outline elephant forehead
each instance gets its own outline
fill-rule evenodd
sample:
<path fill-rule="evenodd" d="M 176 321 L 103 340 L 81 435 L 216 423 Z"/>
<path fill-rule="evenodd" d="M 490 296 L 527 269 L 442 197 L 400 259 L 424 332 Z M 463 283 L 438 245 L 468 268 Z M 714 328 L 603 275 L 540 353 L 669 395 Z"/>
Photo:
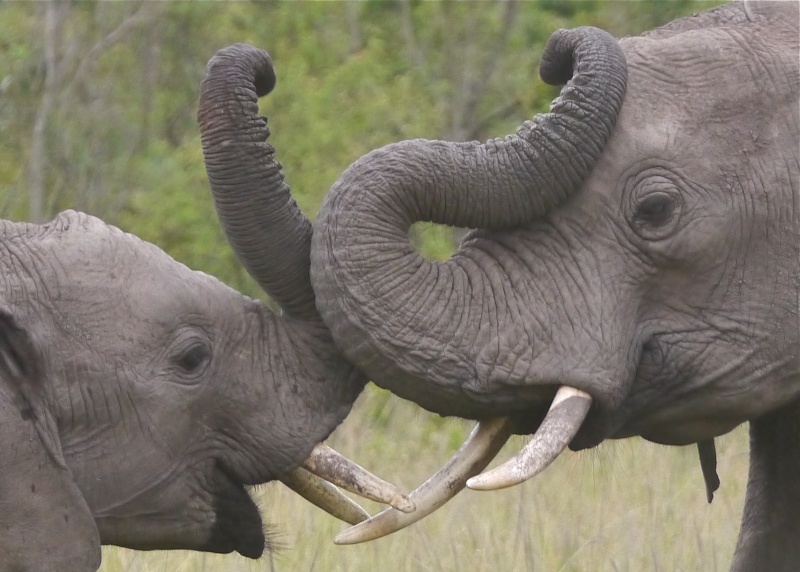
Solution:
<path fill-rule="evenodd" d="M 664 38 L 628 38 L 621 40 L 629 66 L 628 90 L 615 130 L 605 155 L 624 157 L 626 163 L 654 157 L 673 164 L 694 165 L 695 175 L 715 165 L 754 152 L 791 135 L 792 129 L 786 130 L 786 123 L 797 125 L 797 64 L 786 61 L 785 48 L 760 38 L 746 41 L 739 33 L 729 29 L 695 30 Z"/>
<path fill-rule="evenodd" d="M 172 258 L 159 248 L 91 216 L 69 211 L 60 215 L 49 224 L 40 240 L 41 262 L 37 264 L 36 273 L 50 291 L 50 296 L 57 299 L 60 305 L 79 315 L 92 315 L 99 321 L 104 316 L 111 318 L 116 315 L 137 316 L 157 321 L 170 321 L 186 314 L 208 314 L 215 308 L 231 313 L 236 308 L 243 308 L 243 297 L 213 277 L 190 269 Z"/>
<path fill-rule="evenodd" d="M 666 38 L 627 38 L 620 41 L 625 53 L 629 68 L 629 83 L 626 98 L 635 101 L 639 119 L 653 120 L 652 113 L 666 114 L 688 125 L 701 119 L 703 126 L 712 123 L 758 123 L 758 115 L 769 113 L 771 105 L 754 106 L 754 102 L 763 102 L 772 98 L 776 102 L 795 100 L 797 70 L 796 53 L 760 34 L 743 35 L 739 30 L 719 28 L 715 29 L 694 30 Z"/>
<path fill-rule="evenodd" d="M 148 244 L 149 250 L 144 256 L 142 248 L 137 250 L 136 262 L 129 271 L 122 273 L 120 278 L 109 283 L 109 298 L 121 297 L 120 301 L 127 306 L 129 313 L 136 312 L 149 322 L 172 328 L 188 322 L 208 327 L 226 328 L 244 322 L 245 310 L 253 304 L 249 300 L 215 278 L 202 272 L 192 270 L 171 258 L 159 249 Z"/>

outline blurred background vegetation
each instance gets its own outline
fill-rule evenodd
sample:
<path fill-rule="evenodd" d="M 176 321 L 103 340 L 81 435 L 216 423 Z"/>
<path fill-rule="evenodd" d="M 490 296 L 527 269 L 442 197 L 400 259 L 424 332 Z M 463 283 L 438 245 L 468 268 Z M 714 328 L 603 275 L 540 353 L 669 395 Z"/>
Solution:
<path fill-rule="evenodd" d="M 361 2 L 0 2 L 0 217 L 42 222 L 67 207 L 88 212 L 154 243 L 188 266 L 211 273 L 248 295 L 262 296 L 226 246 L 210 201 L 195 116 L 198 87 L 207 61 L 219 47 L 243 41 L 270 50 L 279 76 L 276 91 L 262 101 L 288 181 L 301 208 L 313 218 L 327 188 L 352 161 L 375 147 L 405 138 L 484 139 L 509 133 L 525 118 L 545 109 L 558 91 L 538 81 L 537 64 L 544 43 L 555 28 L 594 24 L 619 36 L 635 34 L 719 3 L 692 0 L 439 2 L 370 0 Z M 333 520 L 272 485 L 257 492 L 268 521 L 278 524 L 278 540 L 287 548 L 265 562 L 183 553 L 140 554 L 114 548 L 104 550 L 104 570 L 487 570 L 724 570 L 730 562 L 740 515 L 747 456 L 746 433 L 740 429 L 720 441 L 720 469 L 723 485 L 712 507 L 705 505 L 703 484 L 693 448 L 666 448 L 630 440 L 562 458 L 544 476 L 513 490 L 494 493 L 465 493 L 429 520 L 382 541 L 358 547 L 334 547 L 331 540 L 339 527 Z M 411 489 L 456 449 L 470 428 L 466 423 L 431 416 L 372 387 L 358 402 L 353 414 L 332 438 L 334 444 L 380 474 Z M 415 239 L 426 256 L 447 257 L 458 235 L 453 229 L 424 226 L 415 229 Z"/>

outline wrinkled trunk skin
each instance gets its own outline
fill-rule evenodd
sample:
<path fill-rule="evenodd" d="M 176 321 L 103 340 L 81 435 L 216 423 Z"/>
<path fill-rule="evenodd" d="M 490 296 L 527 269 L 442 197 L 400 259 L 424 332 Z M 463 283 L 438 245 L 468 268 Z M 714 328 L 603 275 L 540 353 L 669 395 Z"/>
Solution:
<path fill-rule="evenodd" d="M 732 567 L 732 572 L 752 572 L 766 570 L 773 572 L 791 572 L 800 569 L 800 452 L 800 401 L 770 413 L 750 423 L 750 467 L 741 529 Z"/>
<path fill-rule="evenodd" d="M 244 434 L 263 437 L 265 433 L 275 431 L 251 449 L 270 460 L 283 459 L 282 471 L 293 468 L 306 456 L 316 442 L 324 439 L 343 420 L 366 380 L 334 345 L 330 333 L 317 311 L 309 277 L 311 225 L 293 200 L 274 148 L 266 142 L 270 134 L 266 118 L 258 116 L 258 98 L 271 92 L 277 81 L 270 56 L 265 51 L 243 44 L 236 44 L 221 50 L 209 61 L 201 87 L 198 115 L 206 169 L 219 218 L 230 244 L 244 266 L 283 311 L 281 316 L 266 315 L 261 330 L 267 339 L 255 341 L 254 347 L 262 348 L 265 376 L 274 378 L 276 395 L 268 395 L 257 403 L 286 403 L 282 411 L 263 407 L 254 411 Z M 294 439 L 303 445 L 298 451 L 290 445 Z"/>
<path fill-rule="evenodd" d="M 382 259 L 390 262 L 369 267 L 362 281 L 373 286 L 354 301 L 360 307 L 347 318 L 330 322 L 337 339 L 355 339 L 361 326 L 372 334 L 366 343 L 353 347 L 342 343 L 350 358 L 381 386 L 436 413 L 480 420 L 504 414 L 518 417 L 519 432 L 534 431 L 559 385 L 563 384 L 589 391 L 603 408 L 613 410 L 625 396 L 632 381 L 645 332 L 638 328 L 637 304 L 627 303 L 636 293 L 617 280 L 618 273 L 627 271 L 633 285 L 638 268 L 634 265 L 626 269 L 595 264 L 613 235 L 598 241 L 603 231 L 590 224 L 577 228 L 571 219 L 592 220 L 588 213 L 601 213 L 603 208 L 589 197 L 578 197 L 571 205 L 578 214 L 567 216 L 557 212 L 541 222 L 527 225 L 523 235 L 514 231 L 488 233 L 477 231 L 467 236 L 452 259 L 437 263 L 424 260 L 408 247 L 405 255 Z M 572 247 L 570 258 L 558 255 Z"/>
<path fill-rule="evenodd" d="M 523 124 L 516 134 L 482 144 L 416 140 L 394 144 L 370 153 L 352 165 L 333 186 L 317 218 L 312 246 L 312 278 L 320 311 L 346 355 L 380 385 L 437 413 L 480 419 L 519 405 L 520 386 L 504 396 L 502 386 L 519 386 L 533 363 L 552 323 L 567 316 L 532 316 L 528 310 L 549 287 L 526 278 L 517 284 L 523 270 L 503 264 L 530 251 L 509 239 L 505 248 L 503 233 L 481 240 L 478 232 L 448 262 L 434 263 L 423 259 L 409 243 L 408 228 L 418 220 L 500 231 L 539 219 L 576 192 L 600 155 L 614 127 L 626 89 L 626 62 L 616 40 L 602 30 L 580 28 L 554 33 L 543 54 L 540 73 L 547 82 L 558 83 L 571 79 L 549 112 Z M 538 374 L 552 382 L 566 370 L 557 364 L 536 363 Z M 504 347 L 500 339 L 519 340 L 520 357 L 490 349 Z M 561 273 L 563 269 L 530 270 L 551 284 L 550 271 Z M 521 323 L 542 325 L 520 332 Z M 465 325 L 480 324 L 477 333 Z"/>
<path fill-rule="evenodd" d="M 329 331 L 321 325 L 275 315 L 268 309 L 259 304 L 252 330 L 258 337 L 241 342 L 240 352 L 247 353 L 251 347 L 261 349 L 261 355 L 270 356 L 268 361 L 257 365 L 252 377 L 229 381 L 230 385 L 241 384 L 232 388 L 242 399 L 236 410 L 237 438 L 244 454 L 234 462 L 237 475 L 247 484 L 257 484 L 280 477 L 301 464 L 317 443 L 323 442 L 346 417 L 365 383 L 364 375 L 342 356 L 331 340 Z"/>
<path fill-rule="evenodd" d="M 201 86 L 198 116 L 206 168 L 219 219 L 231 246 L 246 269 L 283 311 L 278 317 L 262 307 L 247 318 L 252 319 L 250 330 L 257 335 L 235 351 L 259 352 L 251 361 L 261 374 L 230 382 L 241 385 L 235 393 L 245 399 L 236 409 L 238 455 L 229 456 L 226 469 L 246 484 L 256 484 L 282 476 L 306 459 L 314 445 L 326 439 L 347 414 L 366 381 L 365 376 L 343 357 L 318 313 L 309 275 L 312 226 L 294 201 L 273 147 L 266 142 L 270 134 L 264 117 L 258 116 L 258 98 L 272 91 L 277 79 L 268 53 L 241 43 L 220 50 L 209 62 Z M 232 522 L 245 517 L 236 508 L 219 512 Z M 258 519 L 257 511 L 248 517 Z"/>
<path fill-rule="evenodd" d="M 209 62 L 201 88 L 198 114 L 206 168 L 219 218 L 230 244 L 242 263 L 261 286 L 287 313 L 308 319 L 318 319 L 309 277 L 311 224 L 298 208 L 285 182 L 281 165 L 275 158 L 275 149 L 266 142 L 269 135 L 265 118 L 258 116 L 258 97 L 268 94 L 275 87 L 276 78 L 269 54 L 241 43 L 219 51 Z"/>

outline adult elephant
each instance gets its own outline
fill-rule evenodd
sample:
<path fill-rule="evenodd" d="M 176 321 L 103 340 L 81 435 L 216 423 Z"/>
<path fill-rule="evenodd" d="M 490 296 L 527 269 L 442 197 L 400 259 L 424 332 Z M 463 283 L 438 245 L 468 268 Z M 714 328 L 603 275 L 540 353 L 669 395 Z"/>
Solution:
<path fill-rule="evenodd" d="M 4 460 L 0 475 L 0 565 L 1 570 L 95 570 L 100 564 L 100 543 L 139 549 L 186 549 L 260 556 L 266 544 L 261 514 L 244 487 L 280 479 L 349 523 L 366 519 L 365 512 L 312 472 L 366 496 L 410 511 L 414 507 L 398 492 L 320 444 L 347 415 L 366 378 L 340 353 L 316 310 L 308 273 L 311 227 L 290 198 L 261 121 L 244 123 L 231 96 L 255 104 L 257 90 L 268 90 L 274 80 L 267 55 L 234 46 L 218 53 L 209 64 L 200 99 L 199 118 L 209 178 L 227 235 L 251 273 L 282 308 L 280 316 L 202 272 L 192 271 L 154 246 L 86 214 L 66 211 L 45 225 L 0 221 L 0 447 Z M 235 194 L 251 187 L 257 191 L 257 204 L 238 204 Z"/>
<path fill-rule="evenodd" d="M 524 123 L 515 134 L 481 144 L 415 140 L 390 145 L 358 159 L 334 184 L 316 220 L 312 248 L 312 280 L 321 314 L 345 354 L 380 385 L 435 412 L 483 421 L 474 438 L 486 447 L 486 455 L 462 451 L 455 465 L 414 493 L 419 510 L 408 518 L 390 510 L 340 537 L 341 542 L 355 542 L 389 532 L 429 512 L 484 466 L 509 434 L 539 431 L 517 458 L 467 484 L 482 489 L 510 486 L 534 475 L 565 448 L 584 449 L 607 439 L 640 435 L 655 442 L 679 445 L 699 442 L 710 491 L 714 488 L 713 438 L 746 421 L 751 421 L 751 465 L 744 517 L 734 564 L 736 570 L 800 568 L 800 341 L 798 304 L 800 267 L 800 143 L 797 2 L 730 4 L 675 22 L 640 37 L 616 40 L 601 30 L 586 28 L 555 32 L 542 56 L 540 74 L 547 83 L 567 83 L 549 112 Z M 422 258 L 409 241 L 408 229 L 417 220 L 475 228 L 449 260 L 436 262 Z"/>

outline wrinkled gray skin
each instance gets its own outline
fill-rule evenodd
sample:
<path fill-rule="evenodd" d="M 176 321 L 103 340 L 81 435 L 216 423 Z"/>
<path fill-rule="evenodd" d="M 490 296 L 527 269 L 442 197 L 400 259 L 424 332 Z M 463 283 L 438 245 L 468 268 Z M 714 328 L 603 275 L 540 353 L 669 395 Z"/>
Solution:
<path fill-rule="evenodd" d="M 96 570 L 100 560 L 99 542 L 137 549 L 186 549 L 260 556 L 266 545 L 259 511 L 244 486 L 267 482 L 292 470 L 343 420 L 366 381 L 332 344 L 329 332 L 316 312 L 308 275 L 311 224 L 300 215 L 279 175 L 272 186 L 258 178 L 257 199 L 284 206 L 267 211 L 220 209 L 225 228 L 256 214 L 260 228 L 248 238 L 261 238 L 259 257 L 280 259 L 281 263 L 259 267 L 260 259 L 238 252 L 259 281 L 283 308 L 281 316 L 212 278 L 176 262 L 160 249 L 88 215 L 68 211 L 44 225 L 0 221 L 0 316 L 33 341 L 40 355 L 34 391 L 26 384 L 14 384 L 9 367 L 0 379 L 0 445 L 4 459 L 0 475 L 0 570 Z M 255 92 L 237 88 L 234 76 L 243 70 L 236 46 L 215 56 L 202 87 L 199 116 L 208 173 L 218 202 L 254 184 L 229 156 L 248 144 L 264 151 L 261 167 L 280 171 L 264 141 L 266 133 L 262 123 L 261 144 L 245 141 L 229 94 L 256 99 Z M 269 235 L 278 230 L 293 246 L 289 248 Z"/>
<path fill-rule="evenodd" d="M 583 450 L 607 439 L 639 435 L 660 443 L 685 445 L 726 433 L 742 422 L 751 421 L 751 466 L 743 524 L 733 566 L 735 570 L 800 570 L 800 326 L 798 322 L 800 218 L 798 3 L 730 4 L 677 22 L 645 35 L 612 42 L 595 30 L 576 29 L 551 41 L 582 46 L 572 59 L 546 49 L 540 70 L 545 80 L 567 79 L 573 59 L 577 62 L 574 76 L 551 111 L 522 126 L 517 134 L 482 145 L 417 140 L 394 144 L 367 155 L 350 167 L 334 185 L 315 223 L 312 253 L 312 279 L 321 312 L 342 351 L 380 385 L 437 413 L 480 419 L 501 415 L 515 418 L 519 433 L 536 429 L 559 385 L 568 385 L 590 393 L 595 405 L 570 447 Z M 407 240 L 410 224 L 423 220 L 475 228 L 449 260 L 439 263 L 423 259 Z"/>

